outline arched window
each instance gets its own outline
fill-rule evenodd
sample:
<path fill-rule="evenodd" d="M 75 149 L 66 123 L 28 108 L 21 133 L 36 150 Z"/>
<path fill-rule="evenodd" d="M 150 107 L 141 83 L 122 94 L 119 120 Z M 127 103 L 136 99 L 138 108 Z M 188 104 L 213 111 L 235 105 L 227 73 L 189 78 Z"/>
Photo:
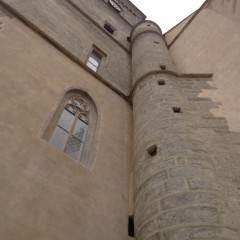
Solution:
<path fill-rule="evenodd" d="M 80 160 L 84 144 L 86 137 L 88 125 L 90 124 L 89 119 L 90 112 L 90 108 L 87 102 L 81 97 L 77 95 L 72 95 L 74 96 L 69 97 L 65 104 L 64 109 L 58 122 L 51 137 L 49 142 L 57 148 L 62 150 L 72 158 L 77 161 Z"/>
<path fill-rule="evenodd" d="M 47 129 L 43 137 L 46 140 L 52 145 L 65 153 L 69 156 L 74 160 L 86 167 L 91 168 L 93 162 L 94 154 L 96 151 L 96 146 L 93 145 L 97 142 L 95 138 L 96 132 L 98 128 L 98 119 L 97 109 L 94 103 L 88 94 L 82 91 L 78 90 L 72 90 L 66 94 L 64 98 L 60 104 Z"/>

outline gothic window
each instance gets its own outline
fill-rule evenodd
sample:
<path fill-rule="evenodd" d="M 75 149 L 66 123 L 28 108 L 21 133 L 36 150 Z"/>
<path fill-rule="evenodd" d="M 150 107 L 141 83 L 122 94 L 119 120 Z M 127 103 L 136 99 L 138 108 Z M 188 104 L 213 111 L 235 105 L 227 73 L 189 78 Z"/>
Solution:
<path fill-rule="evenodd" d="M 43 137 L 47 141 L 56 148 L 62 151 L 75 161 L 83 165 L 90 169 L 93 163 L 94 152 L 96 152 L 96 146 L 94 146 L 96 131 L 98 128 L 98 119 L 97 109 L 94 103 L 87 93 L 83 92 L 79 90 L 73 90 L 67 93 L 62 102 L 59 106 L 56 112 Z"/>
<path fill-rule="evenodd" d="M 78 161 L 80 160 L 84 144 L 86 137 L 88 126 L 90 124 L 89 119 L 90 109 L 88 103 L 81 97 L 76 95 L 70 97 L 65 104 L 64 109 L 58 122 L 51 137 L 49 142 L 57 148 L 62 150 L 72 158 Z"/>

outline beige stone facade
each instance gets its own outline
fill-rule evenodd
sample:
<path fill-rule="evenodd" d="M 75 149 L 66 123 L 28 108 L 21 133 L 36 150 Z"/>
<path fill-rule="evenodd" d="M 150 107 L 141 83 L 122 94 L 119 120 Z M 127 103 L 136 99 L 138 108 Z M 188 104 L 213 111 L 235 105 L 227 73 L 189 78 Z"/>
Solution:
<path fill-rule="evenodd" d="M 97 79 L 94 75 L 84 69 L 70 59 L 31 29 L 14 17 L 2 16 L 1 32 L 0 36 L 1 48 L 1 129 L 1 207 L 0 232 L 1 238 L 8 239 L 121 239 L 127 239 L 129 178 L 131 169 L 132 136 L 131 138 L 132 113 L 130 104 Z M 99 129 L 96 133 L 94 160 L 92 169 L 87 169 L 74 161 L 68 156 L 50 145 L 42 137 L 65 93 L 71 89 L 81 90 L 88 93 L 96 104 L 98 111 L 98 119 Z"/>
<path fill-rule="evenodd" d="M 1 239 L 14 240 L 60 240 L 129 239 L 148 240 L 239 240 L 240 236 L 240 169 L 239 98 L 240 33 L 239 20 L 240 3 L 236 1 L 206 1 L 201 8 L 163 36 L 158 25 L 151 21 L 144 21 L 145 15 L 128 0 L 51 0 L 32 1 L 22 0 L 0 0 L 0 103 L 1 114 L 0 161 L 0 233 Z M 76 146 L 79 150 L 75 159 L 69 149 Z M 64 111 L 75 120 L 62 120 Z M 85 135 L 76 135 L 78 123 Z M 62 131 L 61 138 L 53 137 L 57 129 Z M 63 149 L 58 145 L 67 134 Z M 71 95 L 85 102 L 69 100 Z"/>

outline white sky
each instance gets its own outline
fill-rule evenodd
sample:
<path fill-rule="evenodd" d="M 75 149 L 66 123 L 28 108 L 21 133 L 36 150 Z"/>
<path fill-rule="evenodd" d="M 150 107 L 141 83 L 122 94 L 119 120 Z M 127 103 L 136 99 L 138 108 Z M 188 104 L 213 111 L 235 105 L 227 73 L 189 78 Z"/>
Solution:
<path fill-rule="evenodd" d="M 133 4 L 137 6 L 147 17 L 147 19 L 152 20 L 159 24 L 161 28 L 163 33 L 164 33 L 170 29 L 178 23 L 196 10 L 202 5 L 205 0 L 130 0 Z"/>

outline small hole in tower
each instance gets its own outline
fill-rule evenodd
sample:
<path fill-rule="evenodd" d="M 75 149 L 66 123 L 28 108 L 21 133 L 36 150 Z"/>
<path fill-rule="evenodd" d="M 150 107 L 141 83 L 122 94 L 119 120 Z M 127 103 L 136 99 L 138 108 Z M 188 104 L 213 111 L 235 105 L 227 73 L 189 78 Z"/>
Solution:
<path fill-rule="evenodd" d="M 158 85 L 165 85 L 165 81 L 163 80 L 159 80 L 158 83 Z"/>
<path fill-rule="evenodd" d="M 157 146 L 155 145 L 150 146 L 147 150 L 148 154 L 152 157 L 156 156 L 157 154 Z"/>
<path fill-rule="evenodd" d="M 130 237 L 134 237 L 135 236 L 134 233 L 134 216 L 132 215 L 133 216 L 129 216 L 128 221 L 128 234 Z"/>
<path fill-rule="evenodd" d="M 148 24 L 147 24 L 148 27 L 152 25 Z"/>
<path fill-rule="evenodd" d="M 160 65 L 160 69 L 162 70 L 166 70 L 166 66 L 164 65 Z"/>
<path fill-rule="evenodd" d="M 173 111 L 176 113 L 181 113 L 181 108 L 179 107 L 173 107 Z"/>
<path fill-rule="evenodd" d="M 130 44 L 131 42 L 131 37 L 127 37 L 127 40 Z"/>
<path fill-rule="evenodd" d="M 159 42 L 158 41 L 154 41 L 155 44 L 159 44 Z"/>

